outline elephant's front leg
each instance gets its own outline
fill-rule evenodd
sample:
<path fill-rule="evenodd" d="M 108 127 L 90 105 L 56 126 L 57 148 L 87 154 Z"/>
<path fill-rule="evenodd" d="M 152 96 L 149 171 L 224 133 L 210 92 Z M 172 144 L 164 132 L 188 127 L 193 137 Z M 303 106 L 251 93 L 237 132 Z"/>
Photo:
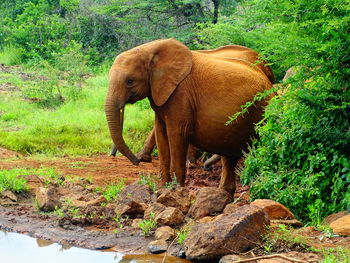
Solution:
<path fill-rule="evenodd" d="M 171 159 L 170 168 L 170 173 L 173 177 L 175 175 L 178 183 L 182 186 L 184 186 L 187 169 L 186 166 L 186 160 L 187 152 L 189 144 L 188 139 L 185 132 L 181 130 L 181 125 L 177 125 L 175 126 L 167 126 L 167 132 L 169 141 L 170 153 L 170 161 Z"/>
<path fill-rule="evenodd" d="M 166 130 L 165 124 L 163 121 L 156 117 L 155 124 L 155 137 L 158 150 L 158 154 L 160 163 L 160 170 L 162 178 L 162 182 L 160 182 L 164 185 L 166 183 L 171 181 L 170 172 L 170 155 L 168 138 Z"/>

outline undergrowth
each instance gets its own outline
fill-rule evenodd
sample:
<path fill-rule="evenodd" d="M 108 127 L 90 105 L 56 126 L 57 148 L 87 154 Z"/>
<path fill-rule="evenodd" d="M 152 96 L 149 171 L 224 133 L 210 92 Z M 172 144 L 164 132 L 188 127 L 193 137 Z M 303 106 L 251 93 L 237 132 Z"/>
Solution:
<path fill-rule="evenodd" d="M 7 170 L 0 170 L 0 192 L 2 192 L 8 190 L 13 192 L 18 193 L 28 190 L 28 187 L 27 182 L 23 177 L 19 177 L 28 173 L 28 171 L 24 169 L 20 169 L 16 168 L 15 169 Z"/>

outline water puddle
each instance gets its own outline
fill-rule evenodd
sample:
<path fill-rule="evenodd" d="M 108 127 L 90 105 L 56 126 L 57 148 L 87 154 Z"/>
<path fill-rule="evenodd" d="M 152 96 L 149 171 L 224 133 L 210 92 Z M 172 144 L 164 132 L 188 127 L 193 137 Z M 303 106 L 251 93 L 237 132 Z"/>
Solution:
<path fill-rule="evenodd" d="M 70 263 L 84 262 L 85 263 L 110 263 L 108 262 L 117 263 L 162 263 L 164 255 L 126 255 L 116 252 L 91 250 L 67 246 L 69 245 L 62 245 L 44 240 L 36 239 L 30 237 L 26 235 L 9 232 L 4 232 L 0 231 L 0 248 L 1 262 L 10 262 L 14 263 L 31 262 Z M 184 263 L 189 261 L 168 256 L 165 262 L 168 263 L 182 262 Z"/>

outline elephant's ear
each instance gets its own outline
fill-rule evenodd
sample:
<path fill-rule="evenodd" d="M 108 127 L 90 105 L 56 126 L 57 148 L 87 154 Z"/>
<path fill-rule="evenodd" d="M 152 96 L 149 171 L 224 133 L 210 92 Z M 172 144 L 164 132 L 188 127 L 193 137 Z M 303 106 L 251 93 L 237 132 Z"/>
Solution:
<path fill-rule="evenodd" d="M 150 80 L 151 92 L 153 100 L 157 106 L 163 105 L 169 98 L 181 81 L 190 73 L 192 66 L 192 53 L 186 46 L 174 39 L 168 39 L 164 40 L 158 40 L 145 45 L 145 48 L 151 53 L 150 72 Z"/>

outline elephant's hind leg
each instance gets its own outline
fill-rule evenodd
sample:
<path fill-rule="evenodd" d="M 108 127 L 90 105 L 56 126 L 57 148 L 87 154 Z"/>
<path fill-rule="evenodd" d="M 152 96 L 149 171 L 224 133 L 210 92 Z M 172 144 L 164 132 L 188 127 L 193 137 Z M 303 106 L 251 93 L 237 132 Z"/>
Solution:
<path fill-rule="evenodd" d="M 227 191 L 233 195 L 234 195 L 236 187 L 235 176 L 235 168 L 238 161 L 238 159 L 236 159 L 225 157 L 221 157 L 222 166 L 222 170 L 220 182 L 219 187 L 226 190 Z"/>
<path fill-rule="evenodd" d="M 204 170 L 209 171 L 211 168 L 211 166 L 218 162 L 221 158 L 221 156 L 217 154 L 214 154 L 212 157 L 205 161 L 204 166 Z"/>

